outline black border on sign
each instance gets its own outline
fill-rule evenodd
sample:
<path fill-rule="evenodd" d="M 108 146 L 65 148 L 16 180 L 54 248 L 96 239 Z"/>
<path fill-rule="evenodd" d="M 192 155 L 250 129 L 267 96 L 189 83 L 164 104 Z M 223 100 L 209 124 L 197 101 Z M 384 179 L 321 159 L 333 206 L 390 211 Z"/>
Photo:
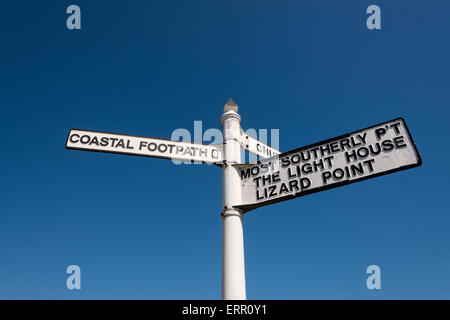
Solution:
<path fill-rule="evenodd" d="M 371 175 L 352 180 L 346 180 L 322 187 L 318 187 L 304 191 L 299 192 L 279 198 L 258 203 L 235 206 L 234 207 L 245 213 L 260 207 L 284 201 L 319 192 L 350 184 L 396 172 L 420 166 L 422 165 L 422 159 L 417 149 L 417 147 L 406 124 L 404 118 L 401 117 L 388 121 L 362 129 L 346 134 L 342 135 L 306 146 L 291 150 L 278 155 L 278 157 L 273 157 L 257 161 L 255 165 L 251 166 L 250 168 L 263 163 L 269 162 L 274 159 L 279 158 L 308 149 L 310 149 L 316 146 L 325 144 L 335 140 L 337 140 L 345 138 L 360 132 L 384 125 L 391 122 L 402 121 L 412 145 L 416 158 L 417 162 L 413 164 L 403 166 Z"/>
<path fill-rule="evenodd" d="M 88 130 L 75 128 L 71 128 L 67 137 L 66 141 L 65 148 L 71 150 L 87 151 L 94 152 L 114 154 L 130 155 L 135 156 L 155 158 L 162 159 L 172 160 L 189 161 L 193 163 L 212 164 L 220 166 L 224 163 L 224 160 L 215 162 L 209 162 L 192 160 L 184 159 L 173 158 L 169 156 L 168 157 L 140 154 L 133 153 L 129 152 L 117 151 L 99 150 L 86 148 L 76 147 L 72 147 L 68 146 L 68 142 L 72 131 L 75 130 L 89 132 L 105 134 L 110 134 L 122 136 L 141 138 L 148 139 L 153 139 L 165 141 L 170 142 L 187 143 L 188 142 L 170 140 L 170 139 L 159 138 L 144 136 L 117 133 L 100 131 L 96 130 Z M 207 147 L 212 146 L 216 145 L 207 145 L 199 143 L 195 143 L 189 142 L 191 144 Z"/>

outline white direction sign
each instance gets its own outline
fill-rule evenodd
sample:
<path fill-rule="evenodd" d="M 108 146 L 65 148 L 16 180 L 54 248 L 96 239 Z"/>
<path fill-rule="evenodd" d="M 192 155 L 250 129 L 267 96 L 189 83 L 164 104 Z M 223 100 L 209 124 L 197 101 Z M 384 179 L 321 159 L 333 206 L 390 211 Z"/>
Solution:
<path fill-rule="evenodd" d="M 66 148 L 71 149 L 123 154 L 161 158 L 179 160 L 186 160 L 195 162 L 210 163 L 222 163 L 224 159 L 223 154 L 223 147 L 220 145 L 206 145 L 146 137 L 128 135 L 86 130 L 71 129 L 66 142 Z"/>
<path fill-rule="evenodd" d="M 240 167 L 242 205 L 236 206 L 245 212 L 265 205 L 348 184 L 370 178 L 422 165 L 421 159 L 404 119 L 400 118 L 311 145 L 283 153 L 279 157 L 263 160 L 254 165 Z"/>
<path fill-rule="evenodd" d="M 276 149 L 271 147 L 248 135 L 244 133 L 246 132 L 241 131 L 240 141 L 239 142 L 242 147 L 243 148 L 248 151 L 258 156 L 263 159 L 269 158 L 278 155 L 282 153 Z"/>

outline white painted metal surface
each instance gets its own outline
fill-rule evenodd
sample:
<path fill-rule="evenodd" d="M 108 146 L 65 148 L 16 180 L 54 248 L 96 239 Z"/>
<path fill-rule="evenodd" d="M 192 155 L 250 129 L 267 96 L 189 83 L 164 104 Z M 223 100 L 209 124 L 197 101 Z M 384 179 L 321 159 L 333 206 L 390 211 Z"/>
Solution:
<path fill-rule="evenodd" d="M 159 158 L 182 160 L 209 163 L 221 163 L 224 159 L 222 145 L 207 145 L 146 137 L 110 133 L 87 130 L 71 129 L 67 139 L 66 146 L 68 149 L 72 149 L 113 153 L 143 156 Z"/>
<path fill-rule="evenodd" d="M 224 112 L 221 118 L 221 122 L 223 129 L 225 158 L 225 162 L 223 166 L 223 209 L 222 213 L 223 227 L 222 262 L 222 299 L 229 300 L 241 300 L 246 299 L 245 274 L 244 253 L 243 230 L 242 222 L 243 216 L 241 212 L 233 207 L 241 203 L 240 180 L 239 172 L 235 165 L 240 163 L 241 159 L 240 146 L 238 140 L 240 133 L 240 122 L 241 118 L 237 112 L 238 108 L 236 104 L 230 99 L 224 107 Z"/>
<path fill-rule="evenodd" d="M 239 142 L 242 148 L 252 153 L 258 155 L 262 159 L 269 158 L 280 154 L 282 152 L 252 137 L 247 134 L 241 129 L 241 133 L 239 138 Z"/>
<path fill-rule="evenodd" d="M 290 199 L 315 192 L 321 191 L 400 170 L 421 165 L 421 160 L 411 136 L 403 119 L 399 118 L 388 122 L 332 139 L 284 153 L 273 159 L 265 160 L 253 166 L 241 167 L 240 173 L 242 192 L 242 204 L 237 207 L 245 212 L 260 206 Z"/>

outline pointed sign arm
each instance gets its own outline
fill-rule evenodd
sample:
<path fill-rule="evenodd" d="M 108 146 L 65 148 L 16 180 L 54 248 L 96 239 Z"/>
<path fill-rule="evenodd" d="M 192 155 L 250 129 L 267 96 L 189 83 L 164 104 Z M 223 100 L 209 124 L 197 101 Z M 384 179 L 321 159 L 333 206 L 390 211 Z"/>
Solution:
<path fill-rule="evenodd" d="M 70 149 L 99 152 L 132 155 L 166 159 L 188 161 L 204 163 L 222 164 L 224 159 L 222 145 L 208 145 L 155 138 L 89 130 L 71 129 L 67 138 L 66 144 L 66 148 Z"/>
<path fill-rule="evenodd" d="M 254 138 L 247 134 L 241 129 L 241 133 L 240 137 L 239 142 L 242 148 L 258 156 L 263 159 L 269 158 L 278 155 L 282 153 L 278 150 Z"/>
<path fill-rule="evenodd" d="M 420 166 L 423 162 L 404 119 L 398 118 L 374 126 L 286 152 L 278 156 L 262 160 L 253 165 L 247 165 L 235 166 L 240 173 L 241 185 L 241 197 L 242 205 L 234 206 L 244 212 L 263 206 L 353 183 L 395 172 Z"/>

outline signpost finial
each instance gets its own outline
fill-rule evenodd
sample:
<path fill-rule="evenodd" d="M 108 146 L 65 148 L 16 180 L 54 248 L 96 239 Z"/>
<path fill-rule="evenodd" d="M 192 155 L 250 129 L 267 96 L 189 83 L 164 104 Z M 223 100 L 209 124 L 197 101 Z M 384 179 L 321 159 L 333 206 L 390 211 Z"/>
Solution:
<path fill-rule="evenodd" d="M 225 105 L 224 108 L 224 113 L 231 110 L 237 113 L 238 109 L 238 105 L 230 98 L 229 99 Z"/>

